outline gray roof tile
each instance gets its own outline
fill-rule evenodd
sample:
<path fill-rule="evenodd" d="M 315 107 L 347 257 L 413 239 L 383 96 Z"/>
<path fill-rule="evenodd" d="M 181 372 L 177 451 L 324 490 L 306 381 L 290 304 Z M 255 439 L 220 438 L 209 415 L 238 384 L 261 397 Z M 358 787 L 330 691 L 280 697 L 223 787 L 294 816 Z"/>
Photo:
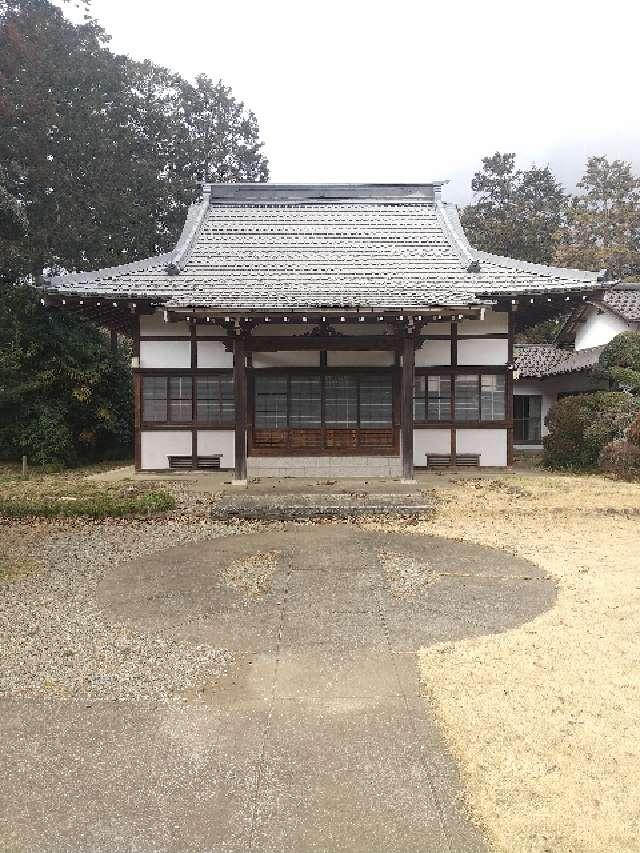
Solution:
<path fill-rule="evenodd" d="M 326 189 L 325 198 L 316 187 L 299 187 L 287 193 L 276 185 L 207 186 L 203 203 L 192 208 L 175 252 L 122 267 L 47 279 L 45 289 L 50 292 L 132 299 L 153 299 L 171 308 L 198 307 L 225 310 L 284 310 L 327 308 L 419 309 L 430 306 L 463 306 L 509 295 L 580 291 L 599 288 L 595 273 L 533 265 L 474 251 L 465 238 L 455 206 L 439 202 L 439 186 L 379 188 Z M 479 260 L 479 272 L 469 272 L 469 264 Z"/>
<path fill-rule="evenodd" d="M 519 370 L 522 378 L 541 378 L 566 374 L 589 369 L 597 365 L 601 354 L 605 347 L 599 346 L 576 351 L 562 349 L 552 345 L 542 344 L 516 345 L 514 352 L 516 369 Z"/>

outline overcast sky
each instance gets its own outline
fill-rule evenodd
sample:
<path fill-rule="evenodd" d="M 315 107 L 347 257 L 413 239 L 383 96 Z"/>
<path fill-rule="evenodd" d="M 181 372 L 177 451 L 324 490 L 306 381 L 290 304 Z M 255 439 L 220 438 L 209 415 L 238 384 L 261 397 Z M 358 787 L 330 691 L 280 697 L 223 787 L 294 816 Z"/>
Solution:
<path fill-rule="evenodd" d="M 636 0 L 456 0 L 324 0 L 313 3 L 291 0 L 94 0 L 93 13 L 112 37 L 111 49 L 138 58 L 149 58 L 191 77 L 200 72 L 224 81 L 257 115 L 271 169 L 271 180 L 279 182 L 420 182 L 450 178 L 445 197 L 462 203 L 469 198 L 471 177 L 483 155 L 499 150 L 517 152 L 520 167 L 549 164 L 568 187 L 575 183 L 589 154 L 606 153 L 609 157 L 631 159 L 640 172 L 640 60 L 638 53 L 640 6 Z"/>

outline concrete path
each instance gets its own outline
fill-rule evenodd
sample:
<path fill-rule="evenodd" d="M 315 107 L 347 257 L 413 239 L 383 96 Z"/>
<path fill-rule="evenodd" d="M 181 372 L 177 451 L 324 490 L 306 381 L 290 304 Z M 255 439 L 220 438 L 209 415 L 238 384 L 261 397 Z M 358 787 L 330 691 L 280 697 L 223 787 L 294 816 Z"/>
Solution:
<path fill-rule="evenodd" d="M 293 526 L 286 532 L 236 536 L 175 549 L 115 569 L 99 589 L 102 606 L 109 618 L 141 629 L 232 649 L 236 660 L 223 678 L 200 686 L 179 703 L 16 703 L 4 719 L 12 781 L 18 795 L 16 849 L 111 851 L 265 851 L 359 851 L 363 853 L 484 851 L 484 840 L 466 817 L 456 770 L 419 690 L 415 649 L 437 641 L 502 630 L 527 620 L 553 603 L 554 587 L 531 564 L 490 549 L 426 537 L 375 534 L 349 525 Z M 257 595 L 241 591 L 254 580 Z"/>

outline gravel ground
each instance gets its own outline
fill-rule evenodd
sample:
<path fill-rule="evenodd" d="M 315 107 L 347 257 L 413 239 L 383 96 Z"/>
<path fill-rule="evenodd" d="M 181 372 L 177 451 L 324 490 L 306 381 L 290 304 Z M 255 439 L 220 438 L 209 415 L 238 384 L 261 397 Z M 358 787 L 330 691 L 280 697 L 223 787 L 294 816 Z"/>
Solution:
<path fill-rule="evenodd" d="M 169 697 L 192 686 L 203 675 L 216 676 L 229 660 L 226 650 L 135 631 L 104 619 L 96 603 L 96 587 L 103 574 L 121 562 L 181 544 L 251 530 L 251 526 L 213 523 L 208 518 L 210 498 L 190 494 L 179 485 L 174 486 L 179 508 L 167 518 L 152 520 L 110 520 L 98 522 L 87 520 L 0 522 L 0 550 L 32 568 L 29 572 L 0 577 L 0 696 L 54 696 L 62 698 L 159 699 Z"/>

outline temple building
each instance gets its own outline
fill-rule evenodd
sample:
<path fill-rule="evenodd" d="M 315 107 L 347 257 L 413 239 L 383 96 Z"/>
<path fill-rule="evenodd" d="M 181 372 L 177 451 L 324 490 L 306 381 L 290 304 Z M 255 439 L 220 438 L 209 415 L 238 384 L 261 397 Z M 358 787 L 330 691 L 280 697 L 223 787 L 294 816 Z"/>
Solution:
<path fill-rule="evenodd" d="M 174 468 L 219 468 L 232 470 L 235 483 L 259 476 L 382 476 L 413 480 L 415 468 L 445 465 L 509 466 L 514 446 L 513 380 L 515 324 L 538 306 L 576 309 L 588 300 L 598 300 L 607 287 L 601 274 L 531 264 L 474 250 L 465 237 L 455 206 L 441 199 L 442 182 L 410 185 L 333 185 L 205 184 L 201 201 L 192 207 L 173 252 L 113 268 L 45 279 L 42 299 L 55 310 L 70 310 L 132 337 L 135 398 L 135 463 L 138 470 L 153 471 Z"/>

